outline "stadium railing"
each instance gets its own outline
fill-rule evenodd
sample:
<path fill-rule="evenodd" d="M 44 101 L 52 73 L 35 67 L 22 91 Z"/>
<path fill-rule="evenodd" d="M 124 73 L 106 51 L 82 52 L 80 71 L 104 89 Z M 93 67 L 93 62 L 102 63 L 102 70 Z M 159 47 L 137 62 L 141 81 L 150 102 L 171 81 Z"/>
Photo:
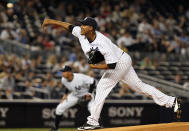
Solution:
<path fill-rule="evenodd" d="M 187 98 L 189 101 L 189 89 L 184 88 L 180 85 L 176 84 L 175 83 L 164 80 L 157 78 L 155 78 L 155 77 L 142 74 L 139 73 L 139 77 L 145 82 L 158 88 L 164 91 L 170 93 L 168 94 L 173 94 L 175 96 L 181 96 Z"/>
<path fill-rule="evenodd" d="M 47 58 L 50 54 L 55 54 L 57 56 L 66 55 L 70 52 L 66 50 L 62 52 L 56 51 L 56 47 L 55 49 L 50 51 L 48 50 L 41 50 L 37 47 L 32 46 L 28 45 L 25 45 L 16 41 L 12 40 L 1 40 L 0 38 L 0 51 L 4 53 L 12 53 L 17 54 L 17 55 L 22 57 L 26 54 L 28 54 L 30 57 L 43 56 L 43 58 Z M 162 57 L 162 55 L 166 55 L 167 60 L 169 61 L 173 61 L 177 60 L 181 61 L 185 60 L 189 60 L 189 52 L 183 55 L 182 54 L 168 53 L 153 52 L 153 54 L 152 56 L 152 52 L 141 52 L 138 51 L 134 52 L 129 52 L 129 54 L 137 60 L 139 59 L 140 60 L 147 56 L 153 59 L 158 59 Z"/>

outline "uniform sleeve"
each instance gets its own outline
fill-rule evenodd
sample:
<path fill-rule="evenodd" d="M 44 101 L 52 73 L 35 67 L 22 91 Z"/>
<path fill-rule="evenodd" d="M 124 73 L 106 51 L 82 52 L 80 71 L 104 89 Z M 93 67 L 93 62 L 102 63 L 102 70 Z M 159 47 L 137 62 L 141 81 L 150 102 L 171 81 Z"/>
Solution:
<path fill-rule="evenodd" d="M 89 90 L 89 91 L 87 92 L 92 93 L 96 86 L 96 82 L 95 82 L 94 78 L 91 77 L 86 75 L 83 75 L 83 77 L 84 83 L 90 85 L 88 86 Z"/>
<path fill-rule="evenodd" d="M 61 82 L 64 86 L 65 80 L 62 76 L 61 81 Z"/>
<path fill-rule="evenodd" d="M 81 74 L 82 77 L 85 84 L 93 84 L 94 80 L 95 79 L 91 77 L 83 74 Z"/>
<path fill-rule="evenodd" d="M 68 90 L 64 83 L 66 82 L 66 79 L 62 77 L 61 82 L 64 86 L 65 88 L 64 89 L 64 93 L 67 94 L 69 93 L 69 88 Z"/>
<path fill-rule="evenodd" d="M 104 40 L 104 42 L 102 42 L 103 44 L 100 49 L 99 49 L 102 54 L 104 57 L 106 64 L 118 63 L 117 62 L 117 58 L 111 47 L 112 44 L 110 40 Z"/>
<path fill-rule="evenodd" d="M 64 88 L 64 93 L 67 94 L 69 93 L 69 90 L 66 88 Z"/>
<path fill-rule="evenodd" d="M 74 36 L 79 38 L 80 36 L 81 38 L 81 33 L 80 35 L 81 31 L 81 28 L 79 26 L 75 26 L 72 31 L 72 33 Z"/>

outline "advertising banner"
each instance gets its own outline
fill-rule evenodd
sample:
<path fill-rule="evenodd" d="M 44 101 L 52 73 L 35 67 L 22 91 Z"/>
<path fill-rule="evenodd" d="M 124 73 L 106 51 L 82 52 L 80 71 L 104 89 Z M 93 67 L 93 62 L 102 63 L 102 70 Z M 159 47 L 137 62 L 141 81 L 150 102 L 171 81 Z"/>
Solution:
<path fill-rule="evenodd" d="M 112 127 L 125 126 L 134 125 L 153 124 L 163 122 L 171 122 L 173 117 L 172 109 L 168 109 L 159 106 L 153 103 L 136 103 L 128 102 L 123 103 L 117 102 L 105 102 L 101 115 L 100 122 L 104 127 Z M 0 102 L 0 128 L 28 128 L 51 127 L 54 121 L 55 116 L 55 112 L 58 102 L 29 102 Z M 60 127 L 76 127 L 80 126 L 85 123 L 88 115 L 90 115 L 86 107 L 82 107 L 78 105 L 76 105 L 63 113 L 62 119 L 60 123 Z M 184 106 L 184 110 L 185 114 L 189 112 L 189 105 L 187 102 Z M 182 119 L 184 121 L 189 121 L 186 114 Z"/>

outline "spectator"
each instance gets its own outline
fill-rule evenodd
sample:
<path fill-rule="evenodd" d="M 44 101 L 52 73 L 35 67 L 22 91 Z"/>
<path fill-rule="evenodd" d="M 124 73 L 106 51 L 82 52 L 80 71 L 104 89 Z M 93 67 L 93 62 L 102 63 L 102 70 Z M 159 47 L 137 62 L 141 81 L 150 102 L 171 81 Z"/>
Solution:
<path fill-rule="evenodd" d="M 31 71 L 28 73 L 27 80 L 32 81 L 35 77 L 35 73 L 32 71 Z"/>
<path fill-rule="evenodd" d="M 165 32 L 167 32 L 166 23 L 165 18 L 161 15 L 159 18 L 159 27 L 160 31 Z"/>
<path fill-rule="evenodd" d="M 74 63 L 74 68 L 78 68 L 78 71 L 75 72 L 86 73 L 87 73 L 87 72 L 89 69 L 89 65 L 88 65 L 86 60 L 84 59 L 86 58 L 81 57 L 81 59 L 80 57 L 78 61 Z"/>
<path fill-rule="evenodd" d="M 74 62 L 78 61 L 77 60 L 77 54 L 75 50 L 73 50 L 73 51 L 69 56 L 69 61 Z"/>
<path fill-rule="evenodd" d="M 40 47 L 41 50 L 44 49 L 43 41 L 43 37 L 44 36 L 40 35 L 36 37 L 38 38 L 32 42 L 32 46 L 39 47 Z"/>
<path fill-rule="evenodd" d="M 157 59 L 153 59 L 152 62 L 152 69 L 157 69 L 159 65 L 159 64 Z"/>
<path fill-rule="evenodd" d="M 52 89 L 51 93 L 50 91 L 51 97 L 51 99 L 57 99 L 62 98 L 63 95 L 65 91 L 61 82 L 58 82 L 56 87 Z"/>
<path fill-rule="evenodd" d="M 23 71 L 17 71 L 15 75 L 15 83 L 23 82 L 27 79 L 24 77 L 24 75 Z"/>
<path fill-rule="evenodd" d="M 120 47 L 121 45 L 121 43 L 123 43 L 125 47 L 129 50 L 133 48 L 132 47 L 136 42 L 127 31 L 126 33 L 124 29 L 123 29 L 121 30 L 120 31 L 121 36 L 122 35 L 117 41 L 118 46 Z"/>
<path fill-rule="evenodd" d="M 176 84 L 180 84 L 181 86 L 182 82 L 181 79 L 182 81 L 182 75 L 180 74 L 176 74 L 174 81 Z"/>
<path fill-rule="evenodd" d="M 50 93 L 47 85 L 48 81 L 48 79 L 45 79 L 42 81 L 41 88 L 44 92 L 45 93 L 41 93 L 41 97 L 40 98 L 46 99 L 50 98 L 50 95 L 51 91 Z"/>
<path fill-rule="evenodd" d="M 47 82 L 47 87 L 50 94 L 50 95 L 51 100 L 54 96 L 54 91 L 57 84 L 57 82 L 52 80 L 51 80 Z"/>
<path fill-rule="evenodd" d="M 22 96 L 26 99 L 31 99 L 34 95 L 35 97 L 35 92 L 32 88 L 32 81 L 28 80 L 26 80 L 24 84 L 25 90 L 25 94 L 27 94 L 27 96 L 25 95 L 26 96 Z"/>
<path fill-rule="evenodd" d="M 133 92 L 128 88 L 130 87 L 126 84 L 122 82 L 120 82 L 119 85 L 120 85 L 120 89 L 118 95 L 118 97 L 121 97 L 125 95 L 126 94 L 131 94 Z"/>
<path fill-rule="evenodd" d="M 166 21 L 167 23 L 169 32 L 173 32 L 175 28 L 176 22 L 176 21 L 173 16 L 174 15 L 170 15 Z"/>
<path fill-rule="evenodd" d="M 162 32 L 160 28 L 160 25 L 158 20 L 154 19 L 153 21 L 152 30 L 151 28 L 151 33 L 154 37 L 155 38 L 160 38 L 162 34 Z"/>
<path fill-rule="evenodd" d="M 138 29 L 139 33 L 143 33 L 152 29 L 151 25 L 148 23 L 146 19 L 143 19 L 141 23 L 139 24 Z"/>
<path fill-rule="evenodd" d="M 42 78 L 36 77 L 36 78 L 32 80 L 33 86 L 36 88 L 42 88 L 42 82 L 43 82 Z M 36 92 L 37 96 L 37 97 L 41 97 L 37 95 L 40 93 Z"/>
<path fill-rule="evenodd" d="M 145 57 L 143 60 L 142 62 L 141 60 L 140 67 L 142 69 L 149 68 L 153 68 L 153 66 L 152 62 L 149 57 Z"/>
<path fill-rule="evenodd" d="M 30 65 L 31 60 L 30 62 L 29 57 L 30 56 L 26 55 L 25 55 L 23 60 L 22 58 L 22 68 L 25 68 L 26 65 Z"/>
<path fill-rule="evenodd" d="M 36 65 L 37 61 L 34 59 L 32 59 L 30 65 L 30 71 L 35 71 L 36 69 Z"/>
<path fill-rule="evenodd" d="M 17 57 L 16 62 L 14 66 L 15 67 L 15 71 L 19 72 L 20 71 L 23 69 L 22 62 L 22 61 L 19 57 L 18 59 Z"/>
<path fill-rule="evenodd" d="M 6 73 L 6 76 L 3 82 L 2 86 L 5 91 L 6 97 L 8 99 L 12 100 L 13 98 L 13 93 L 15 85 L 15 80 L 12 74 L 13 72 L 10 70 L 9 69 Z"/>
<path fill-rule="evenodd" d="M 189 78 L 188 76 L 188 80 L 184 83 L 183 88 L 189 89 Z"/>
<path fill-rule="evenodd" d="M 42 56 L 38 56 L 36 60 L 36 67 L 40 67 L 43 63 L 43 59 Z"/>
<path fill-rule="evenodd" d="M 25 29 L 21 29 L 18 34 L 18 41 L 24 44 L 28 44 L 29 40 L 28 35 L 27 37 L 27 33 Z"/>
<path fill-rule="evenodd" d="M 57 60 L 55 55 L 51 55 L 51 57 L 50 55 L 47 61 L 47 63 L 46 63 L 48 68 L 53 68 L 53 65 L 54 67 L 57 63 Z"/>
<path fill-rule="evenodd" d="M 153 41 L 153 37 L 150 31 L 152 30 L 149 30 L 145 29 L 144 32 L 138 32 L 137 36 L 137 40 L 136 40 L 138 44 L 137 46 L 137 50 L 144 51 L 146 51 L 146 48 L 147 50 L 149 45 L 150 47 Z"/>
<path fill-rule="evenodd" d="M 50 36 L 45 36 L 43 43 L 44 46 L 46 50 L 53 50 L 54 48 L 54 44 L 55 46 L 54 40 L 53 42 L 50 38 Z"/>
<path fill-rule="evenodd" d="M 6 73 L 5 72 L 1 72 L 0 75 L 0 100 L 2 97 L 2 95 L 4 91 L 4 82 L 6 78 Z"/>
<path fill-rule="evenodd" d="M 169 42 L 168 41 L 167 52 L 172 52 L 179 53 L 180 51 L 180 42 L 178 37 L 176 36 L 175 35 L 174 39 Z"/>
<path fill-rule="evenodd" d="M 46 80 L 48 81 L 53 80 L 53 74 L 50 72 L 49 71 L 46 75 Z"/>
<path fill-rule="evenodd" d="M 11 40 L 15 40 L 17 37 L 17 36 L 16 32 L 12 30 L 12 26 L 8 24 L 7 26 L 6 24 L 6 28 L 1 32 L 0 37 L 0 38 L 4 40 L 9 40 L 7 39 Z"/>

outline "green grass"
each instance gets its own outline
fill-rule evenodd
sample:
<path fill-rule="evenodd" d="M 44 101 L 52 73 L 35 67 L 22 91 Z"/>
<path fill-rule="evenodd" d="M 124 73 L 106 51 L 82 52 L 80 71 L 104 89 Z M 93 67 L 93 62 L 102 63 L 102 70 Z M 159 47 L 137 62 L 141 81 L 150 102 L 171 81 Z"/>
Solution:
<path fill-rule="evenodd" d="M 50 128 L 17 128 L 15 129 L 0 129 L 0 131 L 49 131 Z M 72 128 L 63 128 L 59 129 L 59 131 L 78 131 L 76 129 Z"/>

